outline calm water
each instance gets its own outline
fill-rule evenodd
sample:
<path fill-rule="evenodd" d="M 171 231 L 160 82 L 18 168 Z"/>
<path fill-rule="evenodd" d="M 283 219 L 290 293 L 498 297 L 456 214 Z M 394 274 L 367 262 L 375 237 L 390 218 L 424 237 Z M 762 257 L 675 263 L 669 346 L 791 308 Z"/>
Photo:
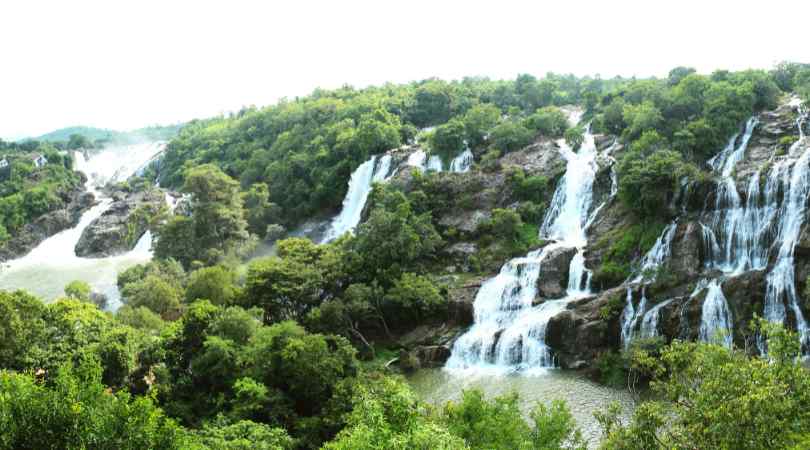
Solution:
<path fill-rule="evenodd" d="M 593 412 L 604 408 L 612 402 L 617 401 L 622 405 L 627 419 L 635 404 L 633 396 L 626 390 L 617 390 L 594 383 L 576 374 L 552 369 L 530 375 L 502 375 L 486 374 L 470 375 L 452 374 L 440 369 L 423 369 L 410 376 L 408 380 L 416 392 L 423 400 L 440 406 L 449 400 L 458 400 L 463 390 L 476 388 L 482 390 L 489 398 L 515 392 L 520 395 L 521 407 L 526 415 L 538 401 L 548 403 L 556 399 L 565 400 L 591 447 L 595 446 L 601 438 L 601 430 L 593 416 Z"/>

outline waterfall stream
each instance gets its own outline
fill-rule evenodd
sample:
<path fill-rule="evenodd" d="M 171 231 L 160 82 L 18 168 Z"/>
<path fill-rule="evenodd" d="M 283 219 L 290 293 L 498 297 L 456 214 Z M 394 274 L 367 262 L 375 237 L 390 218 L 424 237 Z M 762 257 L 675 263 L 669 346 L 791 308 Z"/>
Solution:
<path fill-rule="evenodd" d="M 362 214 L 372 187 L 373 183 L 386 181 L 391 176 L 391 156 L 386 154 L 381 157 L 373 156 L 355 169 L 350 178 L 348 189 L 343 201 L 341 211 L 331 222 L 321 242 L 326 243 L 333 241 L 347 232 L 351 232 L 360 223 Z"/>
<path fill-rule="evenodd" d="M 151 260 L 151 233 L 147 231 L 138 241 L 132 251 L 120 255 L 102 258 L 80 258 L 75 255 L 75 246 L 85 228 L 108 209 L 113 201 L 100 190 L 106 183 L 126 180 L 148 161 L 162 152 L 164 143 L 151 143 L 107 148 L 86 160 L 82 153 L 76 152 L 75 169 L 84 172 L 87 177 L 86 189 L 96 195 L 98 203 L 83 213 L 77 225 L 56 234 L 43 241 L 25 256 L 5 263 L 0 275 L 0 289 L 23 289 L 49 300 L 63 295 L 64 286 L 74 280 L 86 281 L 97 291 L 107 295 L 109 308 L 114 309 L 120 305 L 120 295 L 116 286 L 117 274 L 128 267 Z"/>
<path fill-rule="evenodd" d="M 541 249 L 530 252 L 527 256 L 511 260 L 504 265 L 498 275 L 486 281 L 478 291 L 474 304 L 474 325 L 454 343 L 450 359 L 445 366 L 446 370 L 503 373 L 518 371 L 531 374 L 534 369 L 554 366 L 553 352 L 545 343 L 547 325 L 550 319 L 565 309 L 569 302 L 590 292 L 590 271 L 585 268 L 582 250 L 586 244 L 586 226 L 589 222 L 592 206 L 592 188 L 597 168 L 596 158 L 597 154 L 593 136 L 588 129 L 579 152 L 575 152 L 562 141 L 557 142 L 566 161 L 566 171 L 558 185 L 541 227 L 541 234 L 545 239 L 554 241 Z M 563 248 L 573 248 L 577 250 L 570 264 L 567 294 L 560 300 L 548 300 L 534 306 L 542 262 L 555 251 Z"/>

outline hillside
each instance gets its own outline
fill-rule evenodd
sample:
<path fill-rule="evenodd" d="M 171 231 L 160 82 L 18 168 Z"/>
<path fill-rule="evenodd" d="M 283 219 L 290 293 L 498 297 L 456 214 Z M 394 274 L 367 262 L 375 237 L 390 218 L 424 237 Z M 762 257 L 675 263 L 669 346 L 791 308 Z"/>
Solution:
<path fill-rule="evenodd" d="M 83 126 L 76 126 L 59 129 L 27 140 L 47 142 L 69 142 L 71 135 L 79 135 L 85 137 L 91 142 L 96 142 L 100 144 L 130 144 L 160 140 L 168 140 L 175 136 L 183 126 L 181 123 L 176 125 L 160 126 L 150 126 L 127 132 Z"/>
<path fill-rule="evenodd" d="M 0 426 L 7 426 L 9 447 L 59 448 L 93 435 L 103 442 L 136 442 L 130 448 L 405 449 L 583 449 L 802 448 L 810 439 L 810 374 L 800 363 L 810 352 L 810 214 L 809 65 L 783 63 L 772 69 L 704 74 L 679 66 L 660 79 L 520 75 L 513 80 L 474 78 L 327 91 L 230 116 L 190 121 L 166 145 L 136 159 L 151 162 L 146 170 L 113 188 L 68 250 L 100 258 L 131 250 L 138 240 L 152 238 L 151 260 L 118 273 L 119 310 L 104 313 L 95 306 L 95 286 L 77 280 L 65 287 L 65 298 L 46 304 L 24 292 L 0 292 L 0 337 L 0 392 Z M 558 383 L 560 392 L 525 403 L 502 387 L 529 381 Z M 431 373 L 435 398 L 418 399 L 409 382 Z M 110 173 L 131 151 L 124 148 L 94 154 Z M 606 398 L 626 399 L 624 406 L 607 404 Z"/>

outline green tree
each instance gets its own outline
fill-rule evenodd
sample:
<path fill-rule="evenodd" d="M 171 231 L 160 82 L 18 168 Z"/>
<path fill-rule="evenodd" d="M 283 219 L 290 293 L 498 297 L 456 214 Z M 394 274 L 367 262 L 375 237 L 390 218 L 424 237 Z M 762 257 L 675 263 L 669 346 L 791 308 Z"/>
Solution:
<path fill-rule="evenodd" d="M 431 149 L 440 155 L 446 160 L 450 159 L 464 149 L 465 141 L 465 129 L 464 122 L 460 119 L 452 119 L 451 121 L 437 127 L 430 136 L 430 143 Z"/>
<path fill-rule="evenodd" d="M 164 280 L 156 275 L 147 275 L 144 279 L 126 284 L 121 292 L 122 302 L 134 308 L 145 307 L 157 314 L 166 317 L 171 313 L 178 310 L 180 307 L 183 296 L 182 290 Z"/>
<path fill-rule="evenodd" d="M 516 151 L 524 147 L 530 143 L 533 136 L 531 131 L 521 124 L 510 121 L 504 121 L 491 130 L 490 141 L 492 146 L 506 153 Z"/>
<path fill-rule="evenodd" d="M 810 433 L 810 377 L 799 361 L 800 345 L 795 335 L 778 326 L 762 322 L 763 332 L 768 340 L 768 358 L 750 357 L 740 350 L 729 350 L 719 345 L 712 344 L 677 342 L 662 351 L 659 359 L 642 352 L 635 357 L 636 363 L 654 377 L 652 387 L 657 399 L 647 401 L 637 408 L 630 423 L 624 425 L 618 418 L 616 408 L 598 416 L 607 434 L 601 448 L 642 449 L 732 448 L 738 449 L 788 448 Z"/>
<path fill-rule="evenodd" d="M 327 443 L 323 448 L 327 450 L 357 450 L 392 449 L 396 450 L 417 449 L 456 450 L 469 448 L 462 439 L 453 435 L 438 424 L 420 414 L 420 405 L 413 393 L 405 383 L 389 377 L 383 377 L 356 384 L 351 400 L 352 407 L 347 419 L 347 425 L 332 442 Z"/>
<path fill-rule="evenodd" d="M 410 317 L 418 319 L 425 319 L 446 308 L 446 302 L 433 282 L 426 277 L 406 272 L 398 279 L 385 295 L 386 307 L 393 310 L 389 317 L 397 317 L 400 323 Z"/>
<path fill-rule="evenodd" d="M 64 291 L 66 296 L 79 300 L 87 302 L 90 301 L 91 288 L 88 283 L 80 280 L 74 280 L 64 287 Z"/>
<path fill-rule="evenodd" d="M 463 120 L 466 139 L 470 147 L 474 148 L 484 145 L 486 137 L 493 128 L 500 122 L 502 113 L 500 109 L 496 105 L 490 104 L 480 104 L 471 108 L 464 116 Z"/>
<path fill-rule="evenodd" d="M 190 444 L 186 432 L 170 419 L 146 397 L 133 397 L 123 391 L 111 395 L 101 381 L 101 367 L 93 360 L 81 363 L 75 370 L 69 365 L 61 366 L 52 383 L 40 383 L 33 375 L 2 371 L 0 377 L 0 427 L 4 431 L 0 441 L 0 449 L 14 450 L 91 448 L 100 449 L 181 449 Z"/>
<path fill-rule="evenodd" d="M 238 289 L 236 285 L 236 275 L 233 271 L 226 267 L 219 265 L 218 266 L 206 267 L 196 270 L 189 275 L 185 293 L 186 302 L 190 303 L 199 299 L 206 299 L 217 305 L 228 305 L 234 302 L 237 295 Z"/>
<path fill-rule="evenodd" d="M 240 253 L 248 237 L 247 228 L 238 183 L 212 164 L 206 164 L 189 169 L 185 176 L 184 190 L 192 195 L 191 210 L 191 218 L 176 217 L 158 229 L 155 253 L 159 258 L 173 258 L 182 263 L 184 267 L 189 267 L 193 261 L 199 261 L 206 265 L 212 265 L 227 256 Z"/>

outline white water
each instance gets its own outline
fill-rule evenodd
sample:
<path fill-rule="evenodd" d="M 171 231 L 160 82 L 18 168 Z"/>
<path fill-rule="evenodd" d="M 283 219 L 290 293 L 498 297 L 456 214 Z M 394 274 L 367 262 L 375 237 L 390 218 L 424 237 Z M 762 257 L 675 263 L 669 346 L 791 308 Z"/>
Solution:
<path fill-rule="evenodd" d="M 780 175 L 784 198 L 782 206 L 778 214 L 779 218 L 776 242 L 779 243 L 777 261 L 766 280 L 766 292 L 764 317 L 771 322 L 783 323 L 787 320 L 786 306 L 792 310 L 796 327 L 802 343 L 803 351 L 807 351 L 810 344 L 810 331 L 798 303 L 794 277 L 794 248 L 805 220 L 807 200 L 810 195 L 810 149 L 806 146 L 803 126 L 808 113 L 800 106 L 800 115 L 797 122 L 801 137 L 789 150 L 787 159 L 776 163 L 771 173 Z M 799 157 L 795 160 L 795 156 L 804 148 Z M 793 163 L 791 170 L 784 169 Z"/>
<path fill-rule="evenodd" d="M 731 315 L 727 301 L 722 291 L 721 282 L 718 278 L 710 282 L 707 287 L 707 293 L 702 306 L 701 323 L 699 334 L 700 341 L 719 343 L 731 349 L 733 337 L 733 325 L 731 319 Z"/>
<path fill-rule="evenodd" d="M 805 219 L 807 198 L 810 194 L 810 152 L 806 145 L 803 127 L 807 114 L 799 103 L 792 103 L 800 112 L 797 124 L 801 138 L 792 145 L 786 156 L 776 157 L 765 180 L 764 189 L 760 188 L 761 172 L 755 172 L 748 181 L 746 189 L 746 200 L 743 204 L 737 191 L 733 175 L 736 163 L 743 158 L 748 141 L 757 123 L 755 117 L 749 120 L 742 138 L 736 148 L 737 136 L 731 139 L 725 149 L 708 162 L 720 177 L 714 210 L 709 216 L 709 225 L 702 225 L 707 267 L 720 270 L 726 274 L 737 274 L 750 270 L 762 270 L 767 267 L 771 250 L 777 250 L 776 262 L 766 278 L 766 291 L 763 315 L 767 320 L 778 323 L 786 323 L 790 309 L 805 351 L 810 347 L 810 332 L 799 305 L 795 286 L 793 251 Z M 723 344 L 731 345 L 731 315 L 721 288 L 723 277 L 710 283 L 703 309 L 701 328 L 701 339 L 708 340 L 715 336 L 715 329 L 726 330 Z"/>
<path fill-rule="evenodd" d="M 738 135 L 733 136 L 726 147 L 717 155 L 708 162 L 720 179 L 716 195 L 714 210 L 710 217 L 710 226 L 708 230 L 704 229 L 708 257 L 706 261 L 708 266 L 728 273 L 740 273 L 747 270 L 763 269 L 767 263 L 769 224 L 776 210 L 776 192 L 768 188 L 761 208 L 759 204 L 760 198 L 759 177 L 757 172 L 749 181 L 747 188 L 746 203 L 742 204 L 733 174 L 736 165 L 744 156 L 749 140 L 758 123 L 757 118 L 753 117 L 747 121 L 744 133 L 737 146 Z"/>
<path fill-rule="evenodd" d="M 652 310 L 646 311 L 647 300 L 644 286 L 642 286 L 642 297 L 637 308 L 633 303 L 632 286 L 629 284 L 648 284 L 654 281 L 657 275 L 657 269 L 670 257 L 672 243 L 677 227 L 677 221 L 672 221 L 661 233 L 653 246 L 643 257 L 636 277 L 627 284 L 626 304 L 621 317 L 621 341 L 626 349 L 636 335 L 635 329 L 640 320 L 648 326 L 653 326 L 657 328 L 657 313 L 664 303 L 658 305 L 653 308 L 656 312 L 654 323 L 650 322 L 654 319 L 648 317 Z M 642 337 L 647 337 L 642 331 Z"/>
<path fill-rule="evenodd" d="M 139 240 L 133 250 L 121 255 L 103 258 L 80 258 L 76 256 L 74 248 L 84 229 L 109 208 L 112 200 L 104 196 L 98 189 L 108 182 L 124 181 L 144 164 L 162 151 L 164 143 L 149 143 L 118 147 L 110 147 L 86 161 L 82 153 L 76 153 L 75 169 L 84 172 L 88 178 L 86 188 L 95 194 L 99 202 L 83 214 L 76 226 L 56 234 L 45 240 L 26 255 L 5 264 L 0 274 L 0 289 L 24 289 L 49 301 L 63 295 L 64 286 L 74 280 L 82 280 L 89 283 L 95 291 L 106 294 L 109 301 L 108 306 L 114 310 L 120 304 L 116 281 L 118 273 L 128 267 L 151 260 L 151 235 L 148 231 Z"/>
<path fill-rule="evenodd" d="M 653 247 L 646 253 L 641 262 L 639 273 L 633 282 L 640 282 L 645 279 L 651 281 L 655 279 L 657 269 L 668 259 L 671 254 L 671 247 L 674 236 L 677 229 L 677 221 L 673 221 L 663 230 L 661 235 L 657 239 Z"/>
<path fill-rule="evenodd" d="M 473 154 L 469 148 L 467 148 L 452 160 L 450 166 L 450 172 L 463 173 L 468 172 L 472 166 L 474 159 Z"/>
<path fill-rule="evenodd" d="M 660 318 L 660 310 L 672 302 L 672 298 L 658 304 L 644 314 L 641 325 L 640 334 L 642 338 L 652 338 L 660 335 L 658 325 Z"/>
<path fill-rule="evenodd" d="M 645 287 L 642 287 L 642 295 L 637 308 L 633 303 L 632 287 L 627 285 L 626 304 L 620 319 L 621 323 L 621 341 L 625 349 L 628 348 L 636 334 L 635 330 L 638 323 L 643 317 L 646 310 L 647 301 Z"/>
<path fill-rule="evenodd" d="M 443 161 L 440 156 L 436 155 L 428 156 L 423 150 L 419 149 L 411 153 L 406 161 L 406 165 L 418 168 L 425 171 L 440 172 L 445 170 Z M 470 149 L 466 149 L 450 161 L 449 172 L 462 173 L 468 172 L 471 169 L 474 162 L 474 156 Z"/>
<path fill-rule="evenodd" d="M 526 257 L 513 259 L 505 264 L 498 275 L 486 281 L 477 293 L 474 305 L 474 325 L 454 343 L 452 354 L 445 367 L 447 370 L 465 373 L 506 373 L 516 371 L 527 373 L 554 365 L 553 353 L 545 342 L 546 328 L 550 319 L 565 309 L 569 302 L 589 293 L 590 273 L 584 266 L 583 248 L 587 242 L 585 232 L 592 200 L 592 187 L 597 168 L 595 144 L 589 130 L 580 151 L 576 154 L 562 141 L 558 143 L 567 162 L 566 173 L 561 179 L 543 223 L 541 234 L 546 239 L 556 241 L 543 248 L 529 253 Z M 558 300 L 548 300 L 536 306 L 532 305 L 536 295 L 536 287 L 542 261 L 555 250 L 560 248 L 576 248 L 577 252 L 569 266 L 569 280 L 566 298 Z"/>
<path fill-rule="evenodd" d="M 362 213 L 372 188 L 372 183 L 385 181 L 391 174 L 391 155 L 385 154 L 380 158 L 373 156 L 355 169 L 350 178 L 348 190 L 342 204 L 341 212 L 331 221 L 330 225 L 321 242 L 328 243 L 348 232 L 352 232 L 360 222 Z"/>

